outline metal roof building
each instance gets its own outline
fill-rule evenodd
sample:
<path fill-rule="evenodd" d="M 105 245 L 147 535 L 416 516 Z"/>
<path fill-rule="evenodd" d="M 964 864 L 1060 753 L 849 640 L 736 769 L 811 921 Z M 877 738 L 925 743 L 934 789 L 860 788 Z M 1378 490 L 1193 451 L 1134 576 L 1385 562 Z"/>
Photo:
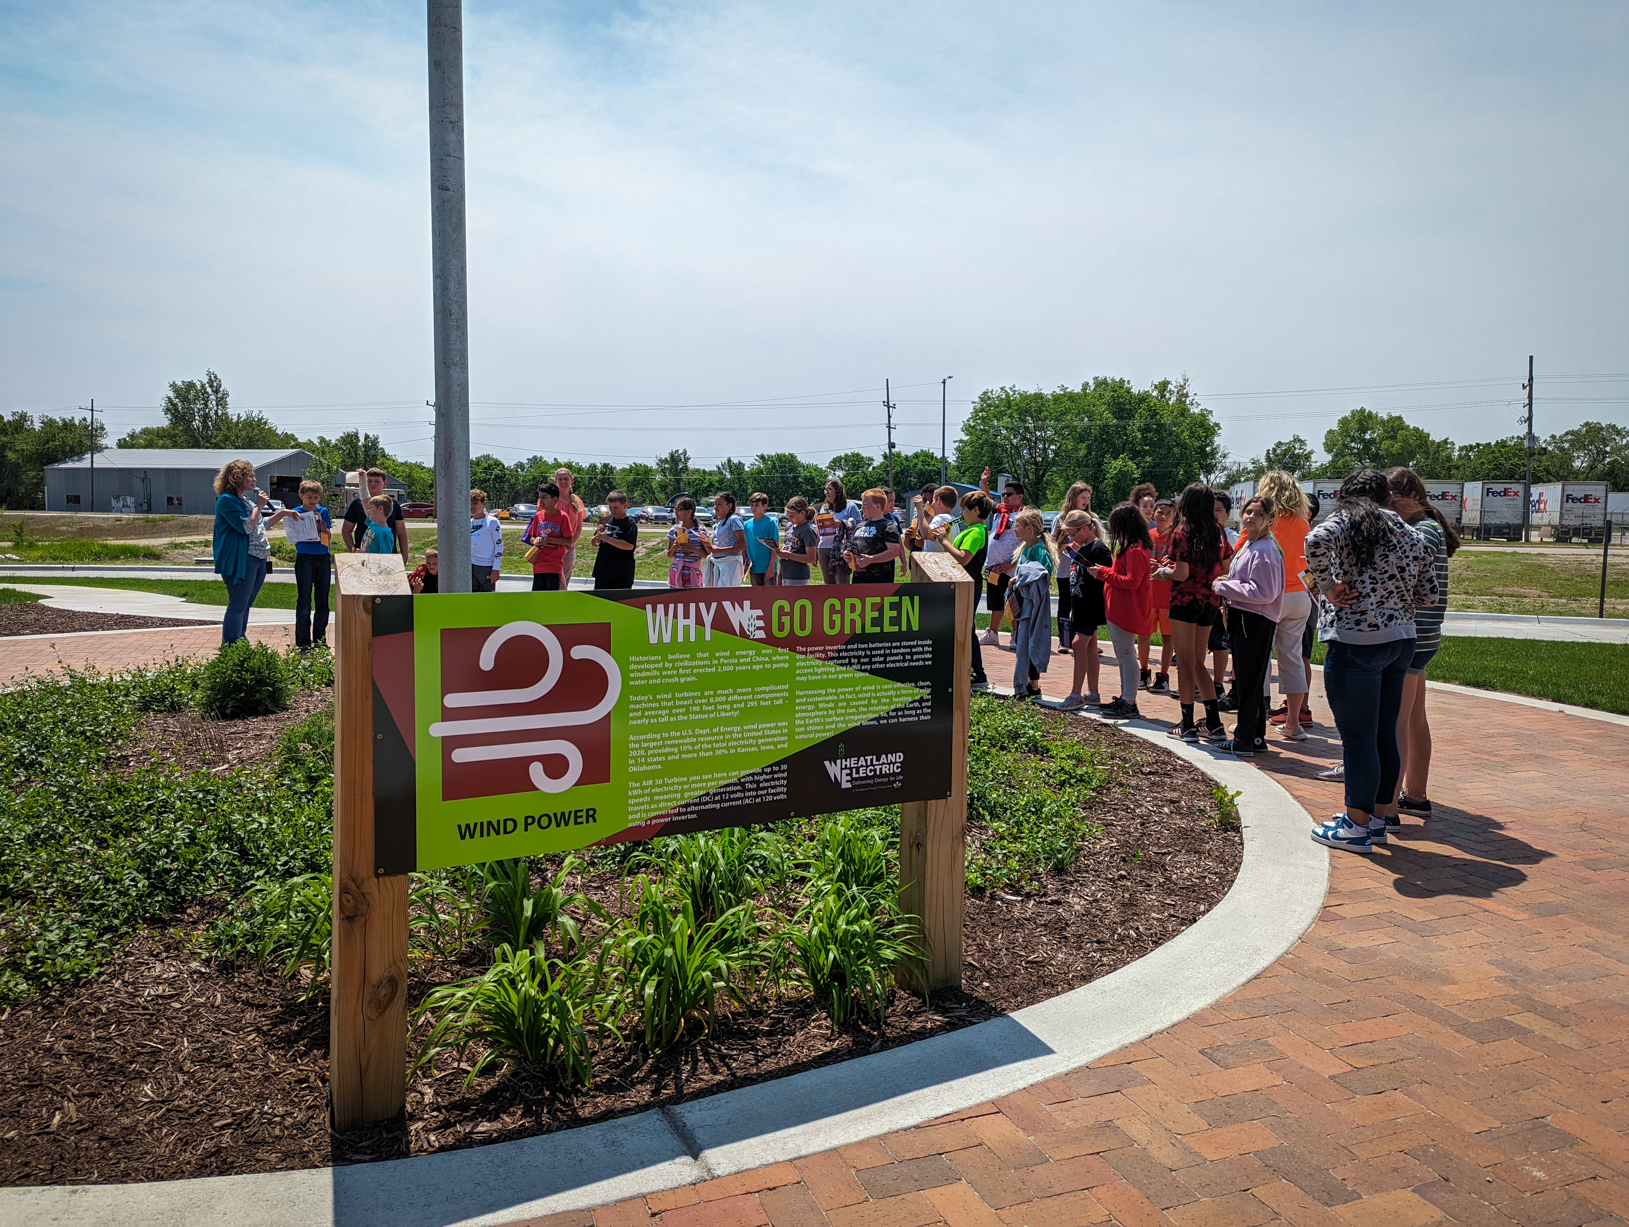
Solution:
<path fill-rule="evenodd" d="M 87 511 L 168 514 L 212 514 L 216 497 L 212 484 L 220 469 L 229 461 L 243 458 L 255 465 L 258 485 L 289 505 L 298 502 L 298 485 L 314 462 L 310 453 L 299 449 L 113 449 L 98 450 L 94 460 L 94 501 L 89 453 L 45 467 L 45 506 L 48 511 L 64 512 Z"/>

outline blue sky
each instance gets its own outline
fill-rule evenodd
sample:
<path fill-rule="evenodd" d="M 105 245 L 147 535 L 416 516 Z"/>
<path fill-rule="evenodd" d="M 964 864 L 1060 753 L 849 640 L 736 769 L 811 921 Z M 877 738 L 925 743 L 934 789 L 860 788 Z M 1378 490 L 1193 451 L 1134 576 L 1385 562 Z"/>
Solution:
<path fill-rule="evenodd" d="M 626 461 L 685 446 L 698 461 L 787 449 L 819 462 L 849 449 L 879 453 L 882 377 L 894 379 L 904 448 L 938 445 L 938 378 L 951 373 L 951 420 L 981 388 L 1186 376 L 1224 422 L 1224 445 L 1243 456 L 1296 432 L 1316 443 L 1341 411 L 1366 402 L 1463 441 L 1513 433 L 1527 353 L 1538 354 L 1540 433 L 1590 418 L 1629 421 L 1629 8 L 1621 4 L 694 4 L 494 4 L 466 4 L 473 444 L 510 460 L 536 452 Z M 411 4 L 0 3 L 0 411 L 56 412 L 96 397 L 116 431 L 152 420 L 167 381 L 219 370 L 235 399 L 306 435 L 369 427 L 402 454 L 428 458 L 432 382 L 423 5 Z M 1272 397 L 1268 391 L 1384 388 Z"/>

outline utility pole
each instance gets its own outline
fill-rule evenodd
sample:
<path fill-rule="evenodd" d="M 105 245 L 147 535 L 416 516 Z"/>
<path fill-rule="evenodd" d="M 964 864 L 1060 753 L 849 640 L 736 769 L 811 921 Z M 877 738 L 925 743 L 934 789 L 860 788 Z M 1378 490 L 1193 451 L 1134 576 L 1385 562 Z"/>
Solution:
<path fill-rule="evenodd" d="M 465 175 L 461 0 L 427 0 L 435 383 L 435 495 L 442 592 L 467 593 L 471 591 L 470 534 L 464 528 L 469 496 L 469 408 Z"/>
<path fill-rule="evenodd" d="M 893 441 L 893 432 L 892 413 L 894 406 L 891 401 L 890 381 L 885 378 L 885 395 L 884 404 L 886 419 L 887 443 L 887 459 L 888 485 L 890 490 L 894 490 L 894 461 L 895 445 Z M 898 495 L 896 490 L 895 497 L 897 503 Z"/>
<path fill-rule="evenodd" d="M 942 390 L 941 445 L 941 486 L 947 484 L 948 480 L 946 432 L 947 410 L 947 389 L 948 381 L 955 377 L 948 375 L 941 380 Z"/>
<path fill-rule="evenodd" d="M 94 513 L 95 505 L 95 466 L 96 444 L 95 419 L 94 398 L 91 398 L 89 411 L 90 415 L 90 510 Z"/>
<path fill-rule="evenodd" d="M 1527 544 L 1529 539 L 1531 508 L 1531 492 L 1533 459 L 1536 441 L 1533 429 L 1534 371 L 1534 357 L 1530 354 L 1528 377 L 1524 386 L 1526 393 L 1526 432 L 1524 441 L 1526 458 L 1526 474 L 1525 479 L 1522 524 L 1523 528 L 1522 543 Z"/>

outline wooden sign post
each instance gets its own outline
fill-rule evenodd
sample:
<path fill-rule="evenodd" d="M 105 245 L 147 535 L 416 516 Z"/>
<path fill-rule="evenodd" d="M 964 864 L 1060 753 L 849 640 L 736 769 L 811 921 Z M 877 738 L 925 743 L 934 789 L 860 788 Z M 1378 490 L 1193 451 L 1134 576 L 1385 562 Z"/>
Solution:
<path fill-rule="evenodd" d="M 907 802 L 901 806 L 900 857 L 900 903 L 904 912 L 921 917 L 928 946 L 926 972 L 927 989 L 961 988 L 967 804 L 967 759 L 971 697 L 971 644 L 974 631 L 973 582 L 962 566 L 946 553 L 916 551 L 911 556 L 910 581 L 955 583 L 954 697 L 949 796 L 942 800 Z"/>
<path fill-rule="evenodd" d="M 376 876 L 374 849 L 374 685 L 372 673 L 371 607 L 378 596 L 410 594 L 404 567 L 399 555 L 340 554 L 335 557 L 338 579 L 335 678 L 335 767 L 330 1045 L 330 1091 L 333 1129 L 342 1130 L 395 1116 L 404 1109 L 406 1082 L 406 996 L 409 876 Z"/>

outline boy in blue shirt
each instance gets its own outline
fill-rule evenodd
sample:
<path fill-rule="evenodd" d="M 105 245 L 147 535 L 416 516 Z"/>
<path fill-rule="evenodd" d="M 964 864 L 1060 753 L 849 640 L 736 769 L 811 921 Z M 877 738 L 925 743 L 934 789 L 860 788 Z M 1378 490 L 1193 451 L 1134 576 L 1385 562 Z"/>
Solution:
<path fill-rule="evenodd" d="M 394 534 L 387 521 L 394 502 L 387 496 L 375 496 L 367 499 L 365 507 L 368 523 L 363 542 L 363 552 L 373 554 L 396 553 L 397 547 Z"/>
<path fill-rule="evenodd" d="M 326 631 L 330 614 L 329 598 L 332 568 L 330 543 L 332 530 L 332 519 L 328 508 L 320 503 L 323 492 L 321 484 L 313 480 L 303 480 L 299 486 L 300 507 L 282 510 L 266 520 L 268 528 L 282 522 L 286 538 L 294 546 L 297 595 L 295 642 L 299 650 L 309 650 L 313 644 L 326 647 Z"/>
<path fill-rule="evenodd" d="M 768 496 L 760 491 L 750 496 L 751 518 L 744 523 L 750 573 L 750 583 L 754 586 L 776 585 L 777 580 L 777 562 L 780 540 L 777 522 L 767 516 Z"/>

